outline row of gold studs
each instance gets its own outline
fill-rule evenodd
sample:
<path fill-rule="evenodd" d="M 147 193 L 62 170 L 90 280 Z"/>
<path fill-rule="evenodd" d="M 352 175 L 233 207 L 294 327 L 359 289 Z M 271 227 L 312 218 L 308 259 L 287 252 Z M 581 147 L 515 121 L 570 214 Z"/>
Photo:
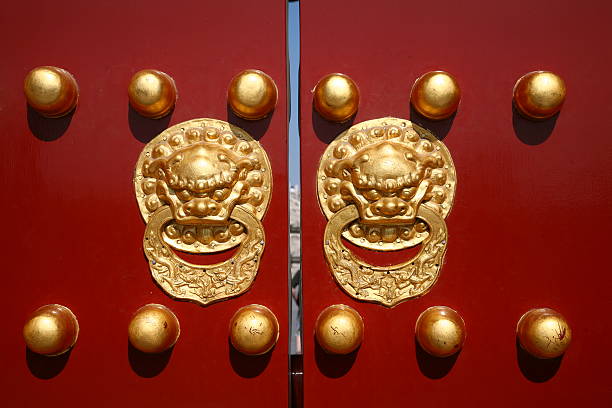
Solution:
<path fill-rule="evenodd" d="M 79 326 L 77 318 L 71 310 L 65 306 L 56 304 L 50 304 L 41 307 L 32 313 L 26 322 L 23 329 L 23 337 L 28 348 L 33 352 L 48 356 L 57 356 L 65 353 L 75 345 L 79 332 Z M 135 312 L 128 326 L 128 339 L 133 347 L 145 353 L 162 353 L 175 345 L 180 335 L 180 326 L 179 321 L 175 314 L 167 307 L 159 304 L 147 304 Z M 279 334 L 279 326 L 277 318 L 271 310 L 264 306 L 253 304 L 239 309 L 230 320 L 229 335 L 232 344 L 235 349 L 247 355 L 257 355 L 264 354 L 271 350 L 277 342 Z"/>
<path fill-rule="evenodd" d="M 566 351 L 571 341 L 571 330 L 566 320 L 560 313 L 548 308 L 539 308 L 530 310 L 521 317 L 517 325 L 516 331 L 521 347 L 534 356 L 543 359 L 558 357 Z M 416 339 L 423 350 L 436 357 L 448 357 L 458 352 L 463 347 L 466 336 L 465 324 L 458 312 L 446 306 L 433 306 L 421 313 L 417 320 L 415 329 Z M 356 310 L 348 306 L 339 304 L 330 306 L 322 311 L 315 324 L 315 336 L 319 344 L 326 352 L 334 354 L 348 354 L 354 352 L 361 344 L 363 338 L 364 326 L 363 320 Z"/>
<path fill-rule="evenodd" d="M 49 66 L 34 68 L 26 77 L 24 84 L 25 95 L 30 106 L 44 116 L 58 117 L 68 114 L 76 107 L 78 100 L 78 86 L 73 76 L 65 69 Z M 561 77 L 549 71 L 535 71 L 523 75 L 516 83 L 513 90 L 514 103 L 520 113 L 530 119 L 540 120 L 548 118 L 559 112 L 566 96 L 566 85 Z M 228 104 L 236 115 L 247 120 L 257 120 L 266 117 L 276 106 L 278 95 L 276 84 L 271 77 L 259 70 L 248 69 L 235 76 L 228 87 Z M 416 79 L 411 92 L 411 104 L 418 113 L 431 120 L 440 120 L 452 116 L 458 108 L 461 97 L 461 91 L 457 81 L 450 73 L 443 71 L 431 71 Z M 160 118 L 171 112 L 176 103 L 178 94 L 175 82 L 167 73 L 147 68 L 138 72 L 133 76 L 128 87 L 129 102 L 135 111 L 148 118 Z M 351 78 L 341 73 L 333 73 L 322 78 L 314 88 L 313 105 L 319 114 L 330 121 L 344 122 L 356 114 L 359 103 L 359 88 Z"/>
<path fill-rule="evenodd" d="M 34 352 L 50 356 L 56 356 L 65 353 L 76 343 L 79 332 L 79 323 L 71 310 L 62 305 L 52 304 L 37 309 L 29 318 L 23 328 L 23 334 L 27 347 Z M 560 313 L 548 308 L 530 309 L 521 317 L 517 325 L 516 333 L 520 344 L 526 351 L 538 358 L 555 358 L 563 354 L 569 346 L 572 338 L 571 330 L 566 320 Z M 415 329 L 417 342 L 428 353 L 437 357 L 448 357 L 462 349 L 466 336 L 465 324 L 458 312 L 446 306 L 435 306 L 427 309 L 418 317 Z M 137 309 L 128 326 L 128 338 L 133 347 L 145 353 L 159 353 L 167 350 L 175 345 L 180 335 L 180 325 L 177 317 L 169 308 L 158 304 L 149 304 Z M 265 306 L 253 304 L 240 308 L 230 320 L 229 337 L 234 348 L 247 355 L 260 355 L 272 350 L 279 336 L 279 325 L 274 313 Z M 348 354 L 355 351 L 362 343 L 364 328 L 363 320 L 357 310 L 345 305 L 331 305 L 321 312 L 315 324 L 315 336 L 322 349 L 331 354 Z"/>
<path fill-rule="evenodd" d="M 524 75 L 516 82 L 513 92 L 514 103 L 521 114 L 530 119 L 539 120 L 549 118 L 559 112 L 566 96 L 566 88 L 563 79 L 554 73 L 547 71 L 534 71 Z M 412 88 L 410 100 L 413 107 L 421 115 L 432 120 L 441 120 L 452 116 L 457 110 L 461 97 L 461 90 L 456 79 L 450 73 L 443 71 L 430 71 L 419 77 L 415 82 Z M 314 107 L 320 115 L 328 120 L 336 122 L 343 122 L 354 116 L 357 111 L 359 103 L 359 89 L 354 81 L 346 75 L 339 73 L 334 73 L 325 76 L 319 81 L 314 90 Z"/>
<path fill-rule="evenodd" d="M 74 110 L 78 103 L 79 91 L 77 83 L 73 75 L 61 68 L 50 66 L 40 66 L 29 72 L 24 81 L 24 90 L 28 104 L 35 110 L 45 117 L 60 117 L 68 114 Z M 228 88 L 228 104 L 237 116 L 249 120 L 256 120 L 264 118 L 274 110 L 278 97 L 278 91 L 275 83 L 270 76 L 261 71 L 250 69 L 241 72 L 232 79 Z M 143 116 L 154 119 L 164 117 L 172 111 L 178 98 L 178 91 L 174 80 L 167 73 L 150 69 L 138 71 L 132 78 L 128 87 L 128 95 L 130 104 L 133 109 Z"/>

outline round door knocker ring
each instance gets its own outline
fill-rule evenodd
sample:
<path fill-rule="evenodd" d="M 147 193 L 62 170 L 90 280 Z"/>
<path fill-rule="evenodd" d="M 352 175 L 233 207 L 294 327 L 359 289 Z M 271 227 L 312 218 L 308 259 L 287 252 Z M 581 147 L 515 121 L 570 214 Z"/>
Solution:
<path fill-rule="evenodd" d="M 429 132 L 406 120 L 394 118 L 382 118 L 356 124 L 338 136 L 328 147 L 322 157 L 317 175 L 318 197 L 323 212 L 328 219 L 324 239 L 324 252 L 334 278 L 344 291 L 354 298 L 391 307 L 403 301 L 425 294 L 436 282 L 443 262 L 447 244 L 447 229 L 444 219 L 451 211 L 456 185 L 456 173 L 450 154 L 446 147 Z M 357 257 L 341 242 L 343 238 L 358 246 L 375 251 L 393 251 L 421 245 L 420 253 L 405 262 L 389 266 L 373 266 Z"/>
<path fill-rule="evenodd" d="M 272 182 L 270 164 L 264 149 L 243 130 L 226 122 L 213 119 L 196 119 L 169 127 L 145 146 L 138 159 L 134 178 L 135 192 L 141 213 L 147 225 L 143 241 L 143 246 L 153 278 L 171 297 L 193 301 L 204 305 L 242 294 L 249 289 L 258 271 L 260 258 L 265 246 L 265 235 L 261 220 L 266 212 L 272 189 Z M 209 265 L 197 265 L 181 259 L 174 250 L 202 254 L 219 252 L 240 245 L 234 256 L 225 261 Z"/>

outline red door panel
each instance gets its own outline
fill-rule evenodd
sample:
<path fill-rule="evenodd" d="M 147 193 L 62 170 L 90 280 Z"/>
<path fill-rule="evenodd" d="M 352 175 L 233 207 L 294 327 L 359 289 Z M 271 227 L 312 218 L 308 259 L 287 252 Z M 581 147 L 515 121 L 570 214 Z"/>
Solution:
<path fill-rule="evenodd" d="M 241 406 L 282 407 L 287 405 L 287 228 L 285 4 L 277 1 L 251 2 L 134 1 L 93 3 L 69 0 L 61 2 L 42 1 L 5 3 L 0 18 L 0 42 L 5 58 L 0 70 L 0 104 L 3 147 L 0 154 L 5 234 L 2 239 L 5 255 L 2 308 L 6 311 L 0 345 L 4 355 L 0 386 L 3 401 L 10 406 Z M 247 294 L 205 307 L 172 300 L 153 282 L 141 244 L 145 228 L 134 195 L 132 176 L 138 155 L 146 142 L 170 125 L 201 117 L 221 119 L 242 127 L 262 144 L 270 158 L 274 182 L 273 197 L 263 222 L 267 241 L 257 278 Z M 68 356 L 49 359 L 27 352 L 20 334 L 26 318 L 33 310 L 47 303 L 66 304 L 77 316 L 81 327 L 78 343 Z M 44 119 L 27 109 L 23 93 L 23 79 L 29 70 L 40 65 L 56 65 L 73 73 L 80 87 L 80 102 L 74 115 L 59 119 Z M 180 320 L 182 335 L 172 352 L 159 356 L 138 354 L 128 348 L 127 325 L 134 310 L 147 303 L 161 303 L 172 309 Z M 228 323 L 238 307 L 253 303 L 265 304 L 276 314 L 282 332 L 273 352 L 263 357 L 247 358 L 233 350 L 228 341 Z M 271 118 L 253 122 L 239 120 L 227 110 L 226 90 L 232 76 L 249 67 L 263 70 L 275 80 L 279 91 L 279 102 Z M 176 81 L 180 98 L 172 115 L 160 120 L 145 119 L 128 109 L 127 86 L 132 74 L 148 67 L 169 73 Z"/>
<path fill-rule="evenodd" d="M 301 3 L 301 108 L 302 198 L 303 238 L 304 394 L 306 407 L 344 406 L 553 406 L 595 405 L 610 398 L 609 369 L 612 359 L 607 346 L 612 330 L 605 320 L 611 306 L 607 251 L 612 220 L 609 204 L 612 194 L 608 168 L 612 151 L 610 90 L 606 83 L 606 73 L 612 69 L 612 53 L 608 44 L 612 31 L 606 21 L 612 10 L 607 2 L 544 1 L 456 2 L 361 1 L 346 3 L 315 0 Z M 330 124 L 313 111 L 311 90 L 322 76 L 337 71 L 352 76 L 361 90 L 361 101 L 354 123 L 387 116 L 411 119 L 438 135 L 450 150 L 457 170 L 457 187 L 453 211 L 446 219 L 450 239 L 440 278 L 430 293 L 392 308 L 358 302 L 343 293 L 331 276 L 323 254 L 323 234 L 326 222 L 317 202 L 315 179 L 320 157 L 329 142 L 350 125 Z M 574 331 L 573 343 L 564 357 L 553 362 L 532 360 L 516 347 L 515 326 L 523 312 L 544 305 L 564 313 Z M 564 78 L 569 90 L 560 116 L 537 124 L 519 117 L 512 109 L 512 90 L 516 80 L 525 73 L 539 69 L 552 70 Z M 415 321 L 422 311 L 433 305 L 447 305 L 459 311 L 468 327 L 465 347 L 456 358 L 437 360 L 416 349 L 414 337 Z M 464 95 L 455 118 L 433 123 L 411 113 L 409 98 L 413 81 L 423 73 L 440 68 L 457 77 Z M 364 340 L 358 352 L 347 357 L 329 356 L 317 348 L 313 333 L 316 317 L 326 306 L 338 303 L 350 305 L 362 315 L 365 325 Z M 378 264 L 385 264 L 390 258 L 378 254 Z"/>

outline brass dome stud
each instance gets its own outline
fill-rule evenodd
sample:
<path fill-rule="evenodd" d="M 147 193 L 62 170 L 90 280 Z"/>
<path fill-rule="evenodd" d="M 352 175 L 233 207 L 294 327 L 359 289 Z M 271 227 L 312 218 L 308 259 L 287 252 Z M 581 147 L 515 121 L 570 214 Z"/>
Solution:
<path fill-rule="evenodd" d="M 456 311 L 446 306 L 435 306 L 429 308 L 422 312 L 417 321 L 415 329 L 417 341 L 426 352 L 436 357 L 447 357 L 456 353 L 462 348 L 465 341 L 466 333 L 464 321 Z"/>
<path fill-rule="evenodd" d="M 516 331 L 521 347 L 530 354 L 537 358 L 544 359 L 548 359 L 557 357 L 565 353 L 571 342 L 572 336 L 572 332 L 566 320 L 561 314 L 554 310 L 549 308 L 539 308 L 530 310 L 523 315 L 518 322 Z"/>
<path fill-rule="evenodd" d="M 364 323 L 359 313 L 351 307 L 341 304 L 337 304 L 328 307 L 321 312 L 318 317 L 315 324 L 315 334 L 317 341 L 324 351 L 331 354 L 349 354 L 358 348 L 362 344 L 364 329 Z"/>
<path fill-rule="evenodd" d="M 36 353 L 48 356 L 55 356 L 60 355 L 68 351 L 76 343 L 79 332 L 79 325 L 76 317 L 69 308 L 56 304 L 50 304 L 41 307 L 34 311 L 25 324 L 23 330 L 23 336 L 26 344 L 29 349 Z"/>
<path fill-rule="evenodd" d="M 145 69 L 134 74 L 128 87 L 128 96 L 131 107 L 142 116 L 153 119 L 157 119 L 165 116 L 169 114 L 175 106 L 178 95 L 177 89 L 174 80 L 167 74 L 163 72 L 151 69 Z"/>
<path fill-rule="evenodd" d="M 230 321 L 229 330 L 229 335 L 232 346 L 241 353 L 248 355 L 261 355 L 270 351 L 276 343 L 279 337 L 279 324 L 277 319 L 273 312 L 265 306 L 256 304 L 252 304 L 240 308 L 233 316 Z"/>
<path fill-rule="evenodd" d="M 172 347 L 178 340 L 180 333 L 180 327 L 178 319 L 170 309 L 160 304 L 148 304 L 138 309 L 134 314 L 128 326 L 128 338 L 133 347 L 145 353 L 160 353 L 165 351 Z"/>
<path fill-rule="evenodd" d="M 35 68 L 28 73 L 24 80 L 24 91 L 28 104 L 41 115 L 46 117 L 53 118 L 64 116 L 73 111 L 78 102 L 79 91 L 77 83 L 73 76 L 67 70 L 52 66 L 41 66 Z"/>
<path fill-rule="evenodd" d="M 562 78 L 552 72 L 546 71 L 535 71 L 526 74 L 519 79 L 514 86 L 513 93 L 514 104 L 519 112 L 528 119 L 539 120 L 550 118 L 560 111 L 566 96 L 566 87 Z"/>
<path fill-rule="evenodd" d="M 321 78 L 314 89 L 313 102 L 315 110 L 323 117 L 329 121 L 338 122 L 344 122 L 354 116 L 358 109 L 359 103 L 360 93 L 356 84 L 349 76 L 339 73 L 333 73 Z"/>
<path fill-rule="evenodd" d="M 248 69 L 241 72 L 234 77 L 229 84 L 227 97 L 229 106 L 236 115 L 247 120 L 256 120 L 261 119 L 269 115 L 276 107 L 278 96 L 277 86 L 272 78 L 262 71 L 253 69 Z"/>
<path fill-rule="evenodd" d="M 455 78 L 447 72 L 443 71 L 432 71 L 426 73 L 417 79 L 413 86 L 410 99 L 412 105 L 417 112 L 428 119 L 435 120 L 440 120 L 445 119 L 453 115 L 457 109 L 461 98 L 461 90 Z"/>

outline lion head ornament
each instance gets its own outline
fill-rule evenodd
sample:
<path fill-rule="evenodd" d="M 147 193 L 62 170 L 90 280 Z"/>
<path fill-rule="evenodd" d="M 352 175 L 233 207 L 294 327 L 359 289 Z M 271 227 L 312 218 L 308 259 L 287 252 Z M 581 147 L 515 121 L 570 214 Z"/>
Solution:
<path fill-rule="evenodd" d="M 258 271 L 259 261 L 265 245 L 264 229 L 260 221 L 266 212 L 272 188 L 270 164 L 263 148 L 243 130 L 220 120 L 208 119 L 195 119 L 168 128 L 146 145 L 140 154 L 135 171 L 134 186 L 141 214 L 147 224 L 143 244 L 153 278 L 170 296 L 206 304 L 236 296 L 248 290 Z M 173 250 L 203 254 L 222 251 L 240 245 L 235 255 L 227 261 L 211 265 L 197 265 L 182 260 Z"/>
<path fill-rule="evenodd" d="M 325 230 L 324 249 L 332 274 L 339 285 L 352 297 L 392 307 L 402 301 L 425 294 L 437 281 L 447 245 L 447 231 L 444 219 L 451 210 L 456 184 L 455 170 L 450 154 L 444 144 L 430 133 L 406 120 L 394 118 L 382 118 L 357 124 L 341 134 L 328 146 L 321 159 L 317 175 L 318 197 L 323 212 L 329 221 Z M 373 266 L 356 257 L 343 243 L 341 236 L 358 246 L 377 251 L 392 251 L 421 245 L 420 251 L 416 256 L 401 264 L 388 266 Z"/>

